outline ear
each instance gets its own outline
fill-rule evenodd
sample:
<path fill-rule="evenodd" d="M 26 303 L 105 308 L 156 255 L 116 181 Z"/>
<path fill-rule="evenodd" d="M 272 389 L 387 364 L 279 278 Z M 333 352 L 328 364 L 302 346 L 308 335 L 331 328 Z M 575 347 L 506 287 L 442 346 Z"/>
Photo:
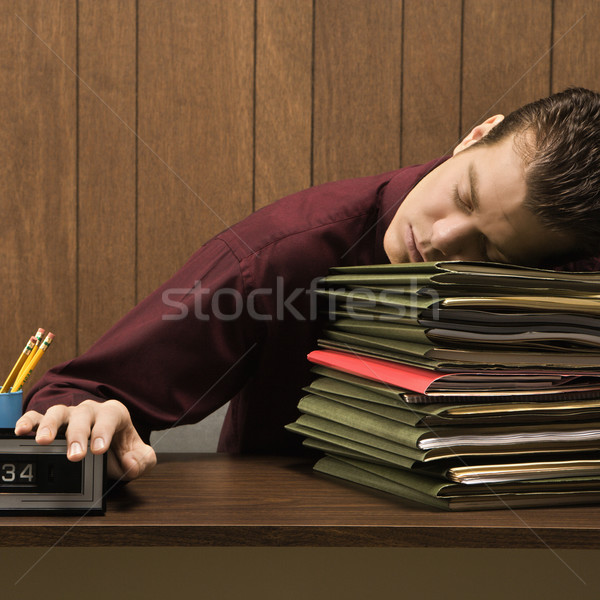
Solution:
<path fill-rule="evenodd" d="M 453 155 L 455 155 L 459 152 L 467 148 L 482 138 L 496 125 L 504 119 L 504 115 L 498 114 L 487 119 L 487 120 L 473 128 L 469 134 L 458 144 L 454 150 Z"/>

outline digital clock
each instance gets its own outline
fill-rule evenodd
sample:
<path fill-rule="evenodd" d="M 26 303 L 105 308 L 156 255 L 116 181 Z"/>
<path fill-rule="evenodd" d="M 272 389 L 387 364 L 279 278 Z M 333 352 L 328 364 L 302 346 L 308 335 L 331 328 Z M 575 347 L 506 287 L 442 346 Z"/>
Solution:
<path fill-rule="evenodd" d="M 13 514 L 38 513 L 102 514 L 105 510 L 105 471 L 106 455 L 94 455 L 89 451 L 81 462 L 70 462 L 66 456 L 67 444 L 65 439 L 58 439 L 48 445 L 41 446 L 32 438 L 17 437 L 9 430 L 0 431 L 0 513 L 9 513 Z"/>

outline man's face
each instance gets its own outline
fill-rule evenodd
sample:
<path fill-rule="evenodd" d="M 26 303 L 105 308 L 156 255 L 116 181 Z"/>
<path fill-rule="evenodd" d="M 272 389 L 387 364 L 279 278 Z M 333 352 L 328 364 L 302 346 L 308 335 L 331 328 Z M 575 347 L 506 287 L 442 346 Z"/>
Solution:
<path fill-rule="evenodd" d="M 526 191 L 522 162 L 515 150 L 512 136 L 493 145 L 478 145 L 465 151 L 465 147 L 459 147 L 453 156 L 424 177 L 407 196 L 399 208 L 384 236 L 384 249 L 391 263 L 447 260 L 478 260 L 536 266 L 545 260 L 566 255 L 574 246 L 574 241 L 566 235 L 553 232 L 544 227 L 530 211 L 523 207 Z"/>

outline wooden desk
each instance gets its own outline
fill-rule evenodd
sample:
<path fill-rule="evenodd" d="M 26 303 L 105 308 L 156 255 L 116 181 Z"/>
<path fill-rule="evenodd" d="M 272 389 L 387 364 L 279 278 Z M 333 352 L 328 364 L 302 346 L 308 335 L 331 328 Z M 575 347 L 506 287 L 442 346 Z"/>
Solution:
<path fill-rule="evenodd" d="M 449 513 L 407 503 L 384 494 L 321 476 L 312 472 L 311 463 L 295 458 L 265 457 L 235 457 L 211 454 L 178 455 L 168 454 L 159 457 L 159 464 L 149 475 L 109 493 L 106 516 L 91 517 L 0 517 L 0 546 L 302 546 L 527 548 L 600 548 L 600 506 Z"/>

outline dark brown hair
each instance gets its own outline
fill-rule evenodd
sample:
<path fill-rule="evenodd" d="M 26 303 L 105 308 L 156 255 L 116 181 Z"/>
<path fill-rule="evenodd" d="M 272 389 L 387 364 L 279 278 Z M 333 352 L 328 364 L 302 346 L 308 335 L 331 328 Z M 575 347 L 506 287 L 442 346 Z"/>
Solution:
<path fill-rule="evenodd" d="M 526 105 L 512 112 L 485 135 L 477 144 L 492 144 L 514 133 L 515 148 L 523 160 L 527 190 L 525 205 L 549 229 L 573 235 L 578 242 L 578 256 L 600 253 L 600 94 L 583 88 L 571 88 Z"/>

